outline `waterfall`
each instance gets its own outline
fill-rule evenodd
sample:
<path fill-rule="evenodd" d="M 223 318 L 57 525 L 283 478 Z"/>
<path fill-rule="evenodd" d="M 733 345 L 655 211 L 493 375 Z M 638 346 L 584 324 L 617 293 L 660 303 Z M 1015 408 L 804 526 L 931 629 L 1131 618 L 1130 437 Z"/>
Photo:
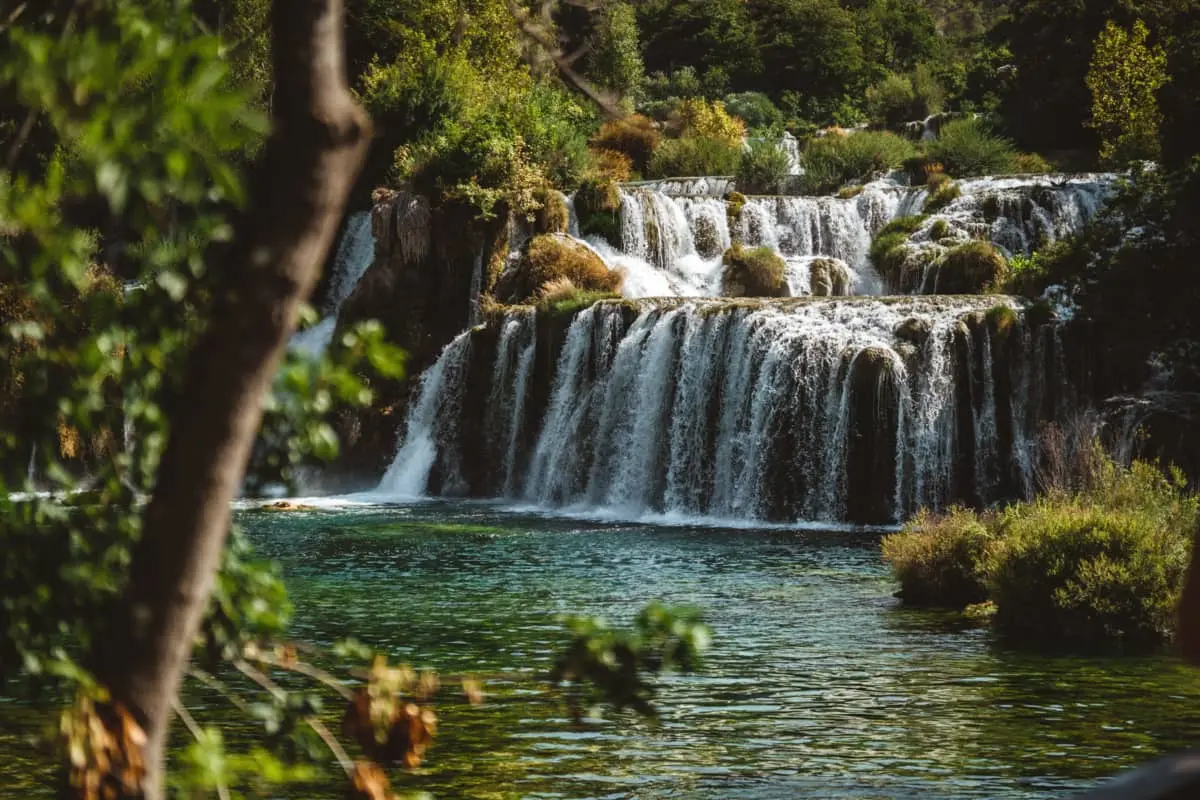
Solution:
<path fill-rule="evenodd" d="M 985 314 L 997 297 L 816 300 L 730 303 L 705 299 L 599 304 L 578 313 L 557 339 L 555 360 L 536 367 L 540 329 L 532 309 L 511 312 L 490 331 L 482 329 L 457 338 L 425 377 L 409 419 L 407 435 L 379 490 L 407 496 L 424 490 L 435 463 L 443 465 L 442 493 L 513 497 L 548 507 L 599 509 L 633 518 L 648 514 L 758 520 L 895 521 L 919 507 L 993 501 L 1032 484 L 1030 451 L 1040 418 L 1027 396 L 1055 392 L 1053 362 L 1038 350 L 1055 344 L 1018 322 L 1009 333 L 998 333 Z M 464 479 L 454 471 L 459 452 L 495 467 Z M 475 416 L 487 419 L 482 438 L 471 433 L 466 423 Z"/>
<path fill-rule="evenodd" d="M 292 350 L 313 358 L 318 358 L 323 355 L 332 341 L 336 328 L 338 314 L 344 302 L 352 293 L 374 258 L 375 241 L 372 231 L 371 215 L 366 212 L 356 212 L 348 217 L 333 264 L 333 272 L 325 300 L 321 307 L 322 318 L 315 326 L 295 334 L 289 345 Z"/>
<path fill-rule="evenodd" d="M 385 474 L 379 487 L 380 493 L 403 498 L 413 498 L 423 496 L 429 484 L 431 470 L 439 460 L 449 468 L 448 483 L 452 486 L 457 476 L 457 449 L 442 450 L 440 443 L 453 440 L 465 384 L 465 368 L 470 349 L 470 331 L 457 337 L 445 348 L 437 362 L 422 377 L 414 404 L 410 408 L 403 442 L 393 462 Z"/>
<path fill-rule="evenodd" d="M 794 296 L 813 291 L 803 275 L 805 259 L 830 258 L 842 260 L 854 276 L 848 295 L 882 295 L 885 287 L 867 258 L 873 238 L 894 218 L 922 215 L 929 196 L 925 187 L 910 187 L 889 179 L 876 180 L 844 196 L 751 196 L 736 208 L 722 192 L 733 189 L 730 179 L 674 179 L 626 185 L 621 194 L 621 242 L 609 242 L 596 238 L 589 242 L 609 267 L 626 275 L 622 292 L 628 298 L 722 296 L 722 253 L 736 241 L 752 247 L 768 247 L 789 263 L 789 286 Z M 950 248 L 974 239 L 989 240 L 1009 254 L 1030 254 L 1044 245 L 1081 232 L 1110 195 L 1115 175 L 1084 175 L 1070 176 L 1022 176 L 960 180 L 961 197 L 928 217 L 907 244 L 913 263 L 924 266 L 911 274 L 930 278 L 928 267 Z M 932 290 L 934 281 L 918 280 L 899 288 L 916 293 Z"/>

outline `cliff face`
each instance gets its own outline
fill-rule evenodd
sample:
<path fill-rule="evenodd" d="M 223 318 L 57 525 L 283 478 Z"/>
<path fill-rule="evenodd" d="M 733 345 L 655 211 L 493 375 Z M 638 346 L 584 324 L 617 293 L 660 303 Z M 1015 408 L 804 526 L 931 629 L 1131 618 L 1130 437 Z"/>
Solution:
<path fill-rule="evenodd" d="M 403 381 L 370 380 L 377 397 L 371 409 L 339 411 L 335 424 L 342 441 L 342 454 L 333 469 L 330 490 L 351 490 L 374 485 L 394 455 L 412 385 L 457 334 L 478 321 L 480 295 L 489 287 L 507 252 L 508 226 L 504 219 L 480 221 L 467 209 L 455 207 L 434 208 L 427 198 L 409 192 L 377 191 L 371 220 L 375 243 L 375 259 L 344 304 L 338 318 L 338 331 L 361 320 L 378 319 L 385 327 L 388 338 L 408 352 L 407 378 Z"/>

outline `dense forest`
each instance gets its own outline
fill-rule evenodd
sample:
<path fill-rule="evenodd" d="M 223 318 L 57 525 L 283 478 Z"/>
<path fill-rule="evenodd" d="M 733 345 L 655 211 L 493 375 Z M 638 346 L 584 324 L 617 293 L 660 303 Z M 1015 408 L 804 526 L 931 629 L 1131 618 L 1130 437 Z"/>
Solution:
<path fill-rule="evenodd" d="M 1195 647 L 1177 626 L 1199 512 L 1194 489 L 1200 474 L 1200 280 L 1194 257 L 1200 214 L 1200 8 L 1193 0 L 640 0 L 49 0 L 0 8 L 0 388 L 0 701 L 24 716 L 0 726 L 0 753 L 50 719 L 55 749 L 0 775 L 37 797 L 273 796 L 277 786 L 383 800 L 393 782 L 420 787 L 442 704 L 468 720 L 490 671 L 505 705 L 551 696 L 536 712 L 573 735 L 607 707 L 638 737 L 682 673 L 698 670 L 711 633 L 691 601 L 712 587 L 676 591 L 687 604 L 640 603 L 630 630 L 562 612 L 564 601 L 538 589 L 504 608 L 542 638 L 501 648 L 465 605 L 446 620 L 442 584 L 509 571 L 475 594 L 500 597 L 537 560 L 510 526 L 562 534 L 543 519 L 478 523 L 479 508 L 395 512 L 377 497 L 519 500 L 541 512 L 634 510 L 637 524 L 746 525 L 802 555 L 813 542 L 781 538 L 812 523 L 885 539 L 869 566 L 847 546 L 859 606 L 878 614 L 894 577 L 903 606 L 949 609 L 956 627 L 982 625 L 1004 646 L 1040 654 L 1059 646 L 1141 653 Z M 293 516 L 303 542 L 319 508 L 245 499 L 377 487 L 370 525 L 391 525 L 389 545 L 337 510 L 314 548 L 335 572 L 385 551 L 387 583 L 310 603 L 321 584 L 269 518 Z M 489 642 L 461 675 L 414 671 L 423 656 L 400 635 L 366 648 L 344 622 L 312 622 L 430 566 L 422 548 L 393 550 L 404 537 L 456 537 L 468 549 L 443 553 L 447 573 L 354 618 L 372 634 L 392 614 L 436 645 Z M 478 751 L 529 721 L 506 716 L 454 739 L 460 761 L 430 784 L 452 796 L 477 760 L 486 785 L 510 774 Z M 658 592 L 656 566 L 626 575 L 574 578 L 623 614 L 640 590 Z M 303 576 L 293 601 L 278 565 L 257 560 L 252 542 Z M 582 564 L 623 563 L 626 552 L 560 562 L 547 586 Z M 513 563 L 479 563 L 475 554 L 502 540 Z"/>

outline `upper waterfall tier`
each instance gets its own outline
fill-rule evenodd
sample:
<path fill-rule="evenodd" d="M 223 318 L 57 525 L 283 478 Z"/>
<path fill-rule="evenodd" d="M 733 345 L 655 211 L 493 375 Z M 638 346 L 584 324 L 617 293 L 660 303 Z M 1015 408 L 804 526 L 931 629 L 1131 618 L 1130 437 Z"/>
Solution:
<path fill-rule="evenodd" d="M 610 267 L 625 274 L 623 294 L 631 298 L 659 296 L 722 296 L 722 254 L 734 242 L 770 248 L 786 261 L 789 287 L 793 297 L 812 293 L 812 260 L 837 259 L 853 278 L 849 293 L 859 295 L 922 293 L 930 288 L 922 284 L 887 286 L 867 260 L 872 240 L 887 223 L 897 218 L 922 215 L 930 196 L 925 187 L 910 187 L 889 179 L 875 181 L 842 196 L 808 197 L 764 196 L 730 199 L 731 180 L 721 178 L 696 178 L 629 184 L 621 192 L 620 243 L 594 237 L 588 240 Z M 1009 254 L 1028 254 L 1046 244 L 1079 232 L 1104 204 L 1116 177 L 1098 174 L 1071 176 L 1032 176 L 967 180 L 957 183 L 962 195 L 928 217 L 907 244 L 913 258 L 927 265 L 954 245 L 975 239 L 989 240 Z"/>
<path fill-rule="evenodd" d="M 1033 444 L 1040 422 L 1057 416 L 1064 396 L 1056 326 L 1024 324 L 1014 300 L 947 298 L 752 301 L 676 300 L 601 303 L 568 319 L 521 308 L 455 339 L 425 376 L 410 412 L 404 441 L 379 491 L 406 497 L 423 493 L 507 497 L 553 507 L 600 508 L 631 516 L 658 513 L 744 519 L 891 522 L 922 506 L 988 502 L 1029 493 Z"/>
<path fill-rule="evenodd" d="M 347 217 L 333 264 L 333 270 L 324 301 L 320 304 L 321 320 L 313 327 L 295 334 L 289 345 L 291 349 L 315 358 L 323 355 L 333 339 L 340 310 L 374 260 L 375 254 L 375 240 L 372 230 L 371 214 L 365 212 L 356 212 Z"/>

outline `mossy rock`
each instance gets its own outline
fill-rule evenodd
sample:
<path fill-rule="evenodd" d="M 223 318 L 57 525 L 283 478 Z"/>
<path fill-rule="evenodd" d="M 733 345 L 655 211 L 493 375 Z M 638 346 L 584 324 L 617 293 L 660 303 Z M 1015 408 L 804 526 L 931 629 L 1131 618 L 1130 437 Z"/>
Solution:
<path fill-rule="evenodd" d="M 561 234 L 551 234 L 534 237 L 524 246 L 518 263 L 503 274 L 497 284 L 495 293 L 499 302 L 507 304 L 526 303 L 536 298 L 546 284 L 567 279 L 579 290 L 586 292 L 613 293 L 618 292 L 621 282 L 621 273 L 609 270 L 603 260 L 592 250 L 582 243 Z"/>
<path fill-rule="evenodd" d="M 735 228 L 740 220 L 741 214 L 747 202 L 745 195 L 738 192 L 731 192 L 725 199 L 728 224 L 731 231 Z"/>
<path fill-rule="evenodd" d="M 696 250 L 698 255 L 705 260 L 710 260 L 719 257 L 723 251 L 721 236 L 717 226 L 709 217 L 699 216 L 693 222 L 693 237 Z"/>
<path fill-rule="evenodd" d="M 938 263 L 934 291 L 939 294 L 977 294 L 1002 283 L 1008 269 L 1007 261 L 1002 253 L 989 242 L 974 241 L 959 246 L 947 252 Z"/>
<path fill-rule="evenodd" d="M 570 212 L 566 201 L 561 193 L 551 188 L 546 188 L 538 191 L 536 197 L 541 206 L 536 213 L 534 221 L 534 232 L 539 235 L 543 234 L 568 233 L 570 218 Z"/>
<path fill-rule="evenodd" d="M 923 210 L 925 214 L 934 213 L 945 208 L 960 197 L 962 193 L 959 185 L 944 175 L 939 175 L 935 181 L 932 177 L 929 183 L 929 194 Z"/>
<path fill-rule="evenodd" d="M 953 234 L 947 220 L 939 219 L 934 221 L 930 228 L 929 236 L 932 241 L 937 242 L 950 237 Z"/>
<path fill-rule="evenodd" d="M 1006 339 L 1020 325 L 1020 314 L 1013 307 L 1003 304 L 999 304 L 987 310 L 985 317 L 987 325 L 990 332 L 999 339 Z"/>
<path fill-rule="evenodd" d="M 861 185 L 849 185 L 839 190 L 838 195 L 839 199 L 848 200 L 858 197 L 865 188 Z"/>
<path fill-rule="evenodd" d="M 869 258 L 878 273 L 893 286 L 898 286 L 908 255 L 908 248 L 909 234 L 899 230 L 889 231 L 885 227 L 885 232 L 881 233 L 873 242 L 869 252 Z"/>
<path fill-rule="evenodd" d="M 728 297 L 789 297 L 789 291 L 785 276 L 786 264 L 775 252 L 765 247 L 747 248 L 735 243 L 723 256 L 723 279 L 724 295 Z"/>
<path fill-rule="evenodd" d="M 932 323 L 924 319 L 912 317 L 897 324 L 893 330 L 893 334 L 899 339 L 917 346 L 922 346 L 928 338 L 932 330 Z"/>
<path fill-rule="evenodd" d="M 837 259 L 819 259 L 812 262 L 810 268 L 810 283 L 813 296 L 823 297 L 840 296 L 847 296 L 851 294 L 852 284 L 852 276 L 847 264 Z"/>

